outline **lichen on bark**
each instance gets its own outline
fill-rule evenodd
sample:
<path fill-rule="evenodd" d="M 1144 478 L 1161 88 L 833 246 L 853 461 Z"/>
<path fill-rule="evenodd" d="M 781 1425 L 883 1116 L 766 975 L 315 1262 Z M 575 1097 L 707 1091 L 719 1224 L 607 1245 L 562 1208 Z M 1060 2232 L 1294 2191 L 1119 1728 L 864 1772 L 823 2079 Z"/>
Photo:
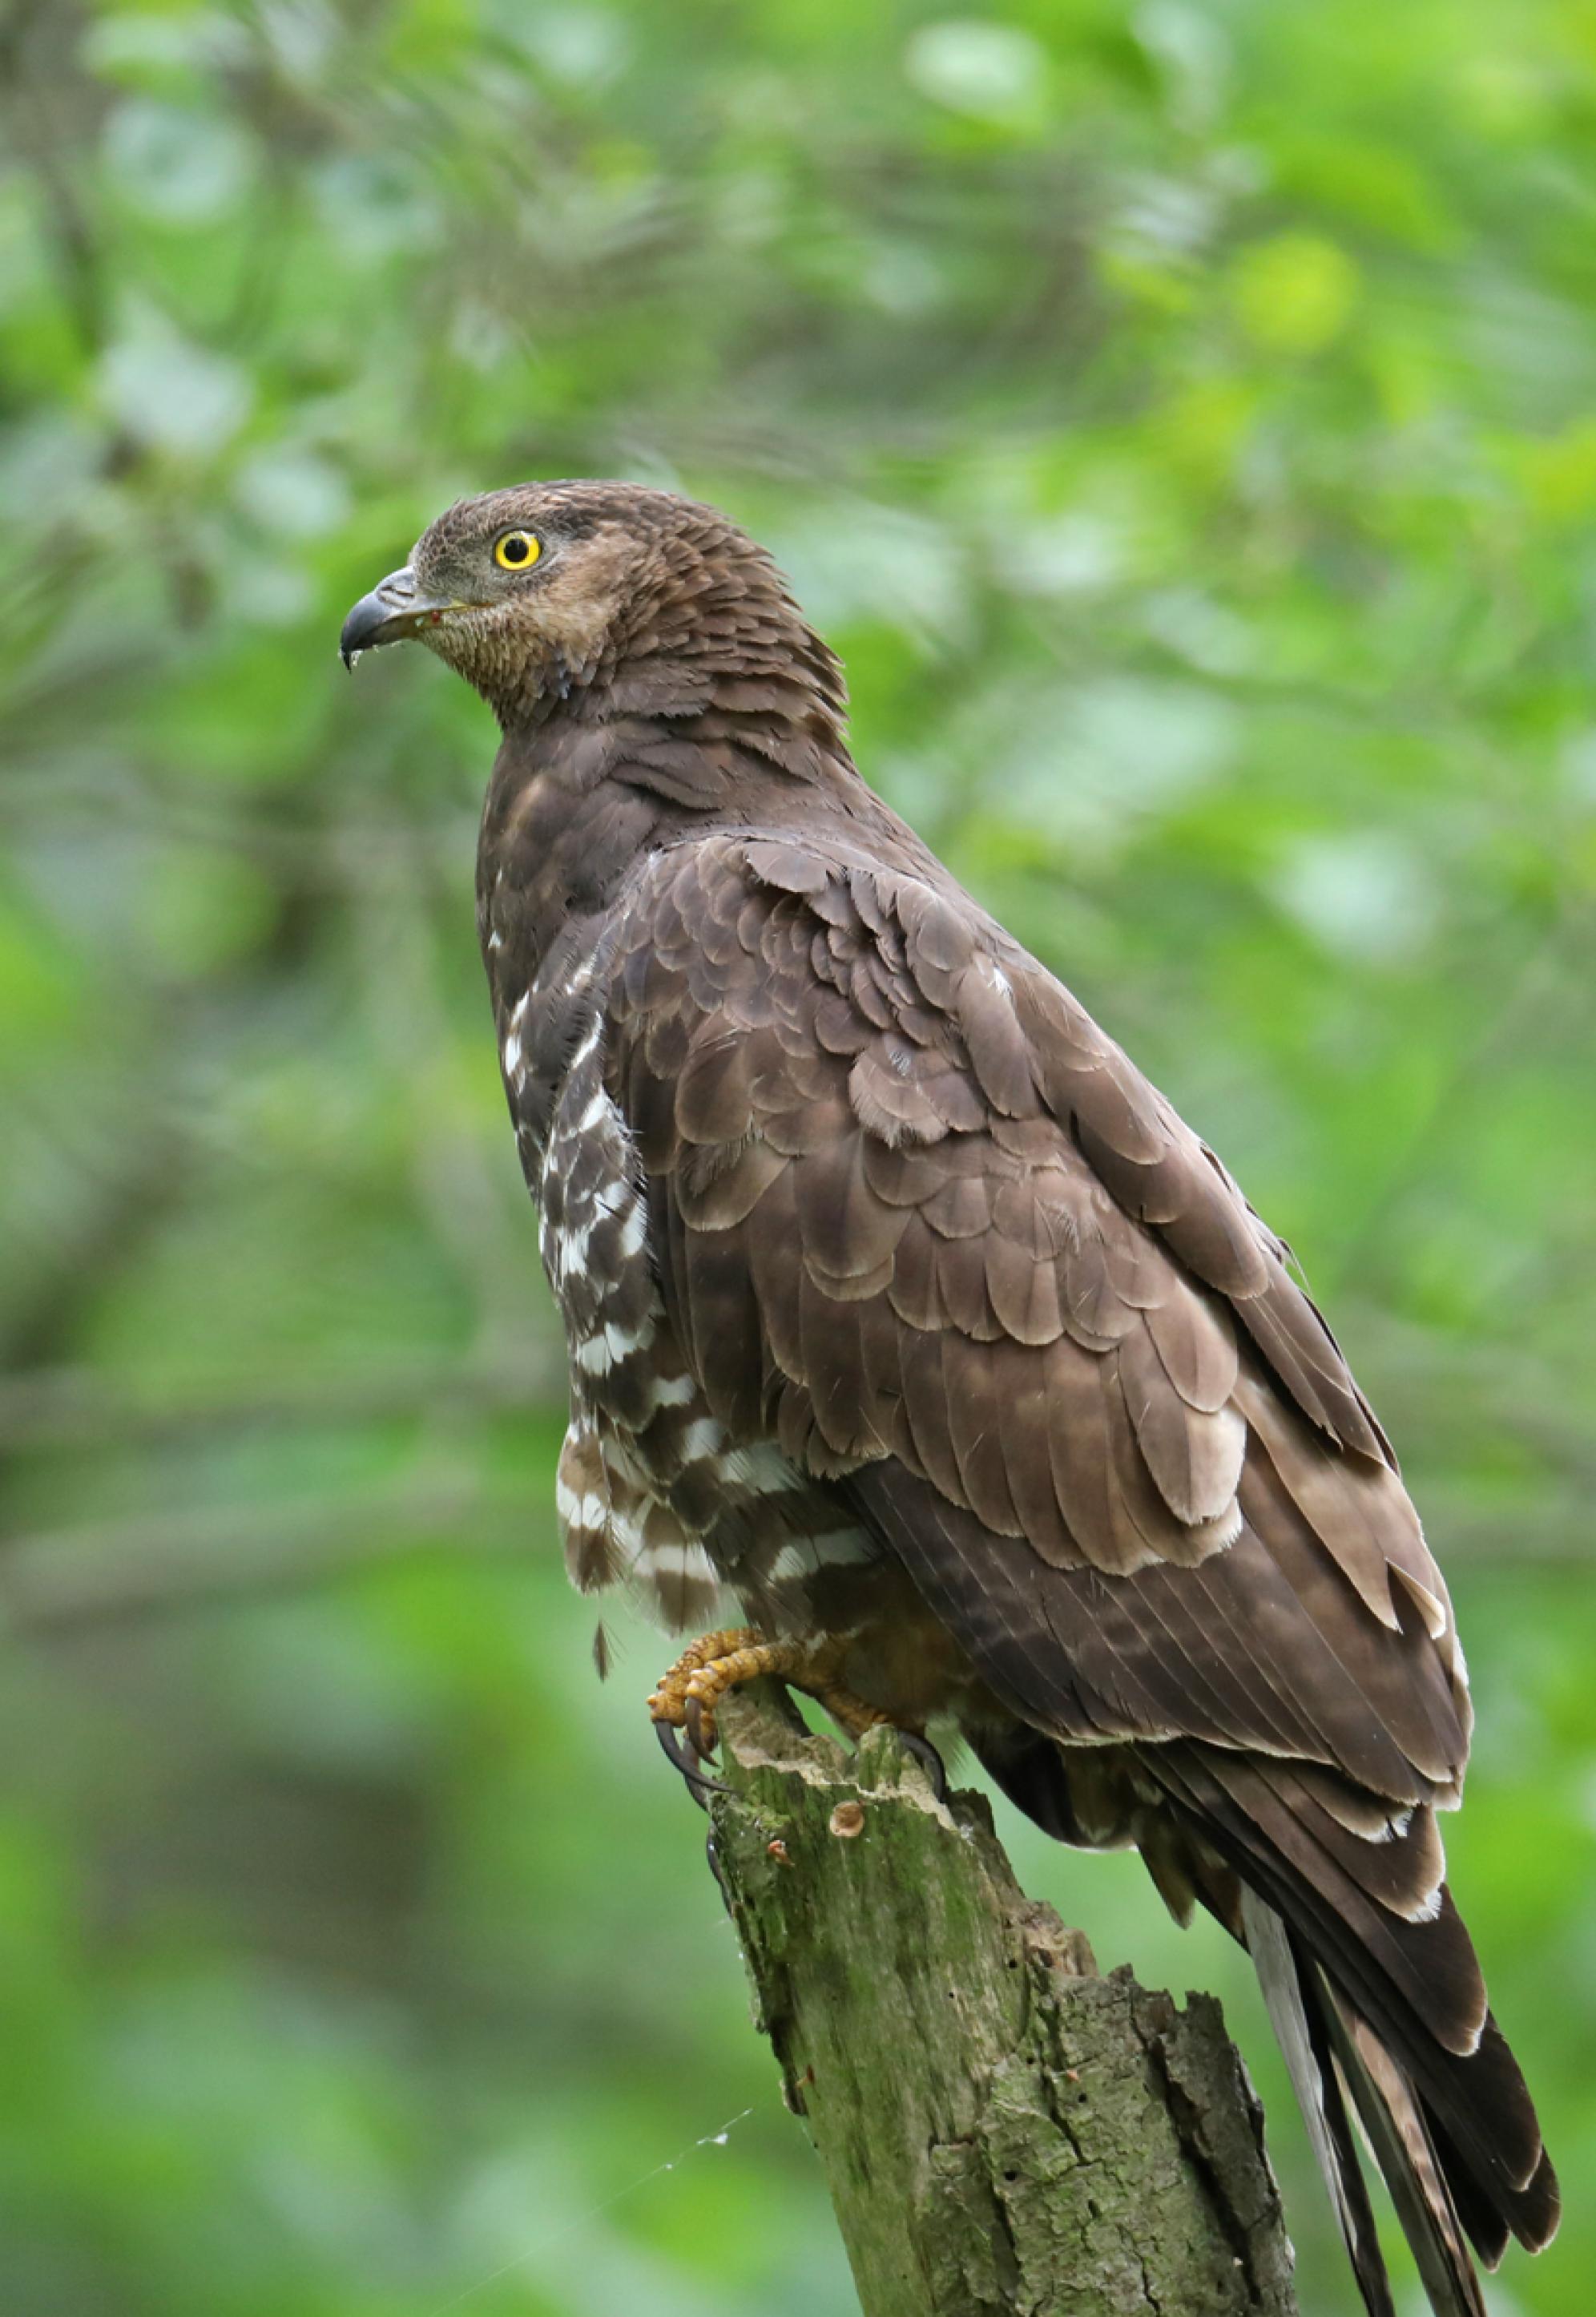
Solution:
<path fill-rule="evenodd" d="M 1019 1890 L 982 1796 L 960 1793 L 939 1803 L 920 1765 L 888 1731 L 871 1731 L 851 1758 L 834 1740 L 808 1735 L 780 1693 L 728 1698 L 721 1720 L 728 1794 L 711 1801 L 717 1868 L 744 1946 L 756 2010 L 825 2172 L 866 2317 L 1296 2317 L 1290 2257 L 1256 2099 L 1211 1998 L 1192 1997 L 1184 2009 L 1119 1971 L 1100 1976 L 1087 1940 Z"/>

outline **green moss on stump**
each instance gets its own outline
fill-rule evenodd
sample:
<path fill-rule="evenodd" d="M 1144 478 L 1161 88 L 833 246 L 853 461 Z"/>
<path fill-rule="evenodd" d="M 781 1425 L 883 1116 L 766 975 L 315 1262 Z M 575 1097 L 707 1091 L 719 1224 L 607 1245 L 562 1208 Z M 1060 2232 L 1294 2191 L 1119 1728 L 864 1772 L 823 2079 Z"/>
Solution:
<path fill-rule="evenodd" d="M 779 1694 L 730 1699 L 721 1720 L 730 1795 L 712 1803 L 718 1862 L 749 1970 L 756 2012 L 823 2163 L 867 2317 L 1296 2317 L 1290 2253 L 1262 2137 L 1262 2115 L 1214 2000 L 1195 1996 L 1184 2010 L 1120 1971 L 1101 1978 L 1085 1938 L 1019 1891 L 982 1797 L 963 1793 L 939 1805 L 921 1768 L 888 1731 L 872 1731 L 851 1759 L 834 1740 L 808 1735 Z"/>

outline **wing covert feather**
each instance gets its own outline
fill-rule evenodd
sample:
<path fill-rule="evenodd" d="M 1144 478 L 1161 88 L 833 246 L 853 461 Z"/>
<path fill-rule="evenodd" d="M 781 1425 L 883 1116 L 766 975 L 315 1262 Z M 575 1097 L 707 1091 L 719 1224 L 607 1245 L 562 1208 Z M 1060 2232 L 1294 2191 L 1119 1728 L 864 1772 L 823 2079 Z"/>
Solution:
<path fill-rule="evenodd" d="M 629 899 L 610 989 L 611 1073 L 647 1175 L 661 1284 L 717 1414 L 740 1432 L 771 1431 L 813 1471 L 853 1474 L 914 1575 L 1017 1710 L 1061 1736 L 1187 1738 L 1299 1758 L 1405 1804 L 1455 1799 L 1467 1742 L 1467 1700 L 1445 1593 L 1388 1451 L 1324 1324 L 1225 1169 L 1070 995 L 954 889 L 818 839 L 718 835 L 656 856 Z"/>

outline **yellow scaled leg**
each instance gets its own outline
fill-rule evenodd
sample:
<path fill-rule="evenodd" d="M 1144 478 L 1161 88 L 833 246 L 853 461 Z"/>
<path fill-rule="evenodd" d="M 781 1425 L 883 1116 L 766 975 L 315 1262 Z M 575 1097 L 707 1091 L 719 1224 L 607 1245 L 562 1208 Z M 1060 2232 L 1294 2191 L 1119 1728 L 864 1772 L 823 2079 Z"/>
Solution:
<path fill-rule="evenodd" d="M 843 1686 L 831 1682 L 817 1683 L 811 1693 L 849 1737 L 856 1742 L 870 1729 L 889 1719 L 882 1711 L 871 1705 Z"/>
<path fill-rule="evenodd" d="M 753 1627 L 717 1630 L 691 1642 L 660 1679 L 646 1700 L 652 1719 L 681 1727 L 685 1722 L 684 1705 L 688 1681 L 698 1670 L 745 1649 L 761 1645 L 762 1638 Z"/>
<path fill-rule="evenodd" d="M 812 1646 L 792 1641 L 768 1642 L 755 1628 L 744 1627 L 716 1631 L 691 1642 L 663 1677 L 647 1700 L 652 1719 L 684 1729 L 696 1753 L 703 1759 L 711 1756 L 717 1741 L 715 1708 L 727 1690 L 766 1674 L 792 1679 L 800 1686 L 816 1653 Z"/>
<path fill-rule="evenodd" d="M 769 1641 L 753 1627 L 715 1631 L 691 1642 L 661 1678 L 646 1701 L 663 1743 L 678 1767 L 694 1776 L 668 1733 L 682 1728 L 700 1761 L 711 1758 L 717 1742 L 716 1707 L 727 1691 L 758 1677 L 773 1675 L 816 1697 L 849 1737 L 857 1741 L 869 1730 L 890 1718 L 836 1678 L 848 1645 L 845 1639 Z M 919 1730 L 901 1731 L 906 1744 L 926 1763 L 940 1796 L 943 1789 L 941 1763 Z"/>

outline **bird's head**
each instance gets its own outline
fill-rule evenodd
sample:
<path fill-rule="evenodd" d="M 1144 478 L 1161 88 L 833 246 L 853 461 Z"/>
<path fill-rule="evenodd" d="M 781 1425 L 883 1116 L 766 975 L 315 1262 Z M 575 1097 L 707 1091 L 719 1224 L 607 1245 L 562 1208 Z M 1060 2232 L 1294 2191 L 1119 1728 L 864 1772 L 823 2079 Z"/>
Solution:
<path fill-rule="evenodd" d="M 549 702 L 601 687 L 647 664 L 661 713 L 682 714 L 708 702 L 718 679 L 771 667 L 773 649 L 831 661 L 808 631 L 771 558 L 718 511 L 669 493 L 615 482 L 559 481 L 513 487 L 456 504 L 424 532 L 407 561 L 355 604 L 343 623 L 339 648 L 348 667 L 367 649 L 408 639 L 420 640 L 478 690 L 506 725 L 547 711 Z"/>

